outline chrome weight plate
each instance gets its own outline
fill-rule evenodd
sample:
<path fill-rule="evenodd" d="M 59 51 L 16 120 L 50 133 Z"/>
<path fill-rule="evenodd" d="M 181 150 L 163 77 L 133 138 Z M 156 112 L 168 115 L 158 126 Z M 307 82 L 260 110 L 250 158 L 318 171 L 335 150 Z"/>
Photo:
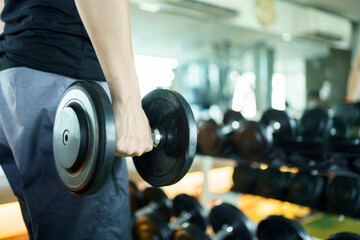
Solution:
<path fill-rule="evenodd" d="M 158 129 L 162 137 L 159 146 L 154 147 L 152 151 L 144 154 L 142 156 L 133 158 L 135 167 L 142 178 L 153 186 L 164 186 L 173 184 L 179 181 L 188 171 L 192 164 L 196 152 L 197 138 L 197 132 L 196 123 L 193 114 L 189 105 L 181 95 L 173 91 L 162 89 L 156 89 L 145 96 L 142 101 L 143 108 L 149 120 L 150 125 L 152 129 Z"/>
<path fill-rule="evenodd" d="M 85 195 L 93 193 L 97 191 L 104 185 L 111 170 L 113 162 L 115 150 L 115 126 L 111 103 L 106 93 L 100 85 L 93 83 L 80 81 L 75 83 L 68 88 L 63 95 L 57 109 L 53 131 L 53 150 L 56 169 L 61 180 L 68 190 L 75 195 Z"/>

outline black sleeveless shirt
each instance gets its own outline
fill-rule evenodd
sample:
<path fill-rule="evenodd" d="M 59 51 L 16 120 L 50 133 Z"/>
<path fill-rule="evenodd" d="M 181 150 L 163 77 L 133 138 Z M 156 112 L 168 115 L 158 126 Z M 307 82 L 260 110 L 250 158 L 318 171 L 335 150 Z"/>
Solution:
<path fill-rule="evenodd" d="M 1 20 L 6 23 L 4 31 L 0 36 L 0 71 L 8 68 L 22 66 L 48 72 L 55 73 L 78 79 L 105 81 L 104 76 L 89 38 L 82 23 L 73 0 L 5 0 L 5 6 L 1 14 Z"/>

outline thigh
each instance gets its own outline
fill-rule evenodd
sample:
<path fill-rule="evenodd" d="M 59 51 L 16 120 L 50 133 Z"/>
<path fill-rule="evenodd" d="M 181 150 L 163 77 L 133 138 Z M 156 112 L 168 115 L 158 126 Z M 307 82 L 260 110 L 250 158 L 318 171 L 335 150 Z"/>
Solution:
<path fill-rule="evenodd" d="M 25 68 L 12 69 L 12 77 L 10 83 L 12 95 L 8 97 L 8 106 L 14 106 L 8 108 L 8 118 L 3 123 L 5 131 L 10 131 L 8 141 L 13 154 L 22 179 L 22 190 L 30 215 L 34 239 L 121 239 L 128 234 L 128 224 L 130 217 L 128 206 L 127 179 L 125 160 L 116 161 L 111 175 L 102 189 L 97 193 L 90 196 L 80 197 L 71 195 L 65 188 L 58 177 L 54 165 L 52 149 L 52 130 L 56 108 L 62 94 L 68 86 L 76 80 L 67 77 Z"/>

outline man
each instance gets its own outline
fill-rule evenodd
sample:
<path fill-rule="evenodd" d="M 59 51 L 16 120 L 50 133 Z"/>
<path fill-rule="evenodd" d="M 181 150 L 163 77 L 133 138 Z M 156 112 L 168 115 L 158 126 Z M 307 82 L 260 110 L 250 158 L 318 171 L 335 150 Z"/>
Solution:
<path fill-rule="evenodd" d="M 138 80 L 136 75 L 132 48 L 128 0 L 6 0 L 0 19 L 6 24 L 0 40 L 0 163 L 20 204 L 24 220 L 31 239 L 130 239 L 130 221 L 128 193 L 128 181 L 125 160 L 120 158 L 116 160 L 111 175 L 104 186 L 98 193 L 83 197 L 76 197 L 67 192 L 58 177 L 54 165 L 52 147 L 52 130 L 56 108 L 62 94 L 69 85 L 79 79 L 99 82 L 110 93 L 114 112 L 116 127 L 116 156 L 138 156 L 152 149 L 150 126 L 141 106 Z"/>

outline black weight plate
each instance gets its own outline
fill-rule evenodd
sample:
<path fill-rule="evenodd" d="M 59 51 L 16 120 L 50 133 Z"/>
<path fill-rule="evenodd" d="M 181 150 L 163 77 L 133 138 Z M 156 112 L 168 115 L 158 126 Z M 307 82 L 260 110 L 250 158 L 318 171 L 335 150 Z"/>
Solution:
<path fill-rule="evenodd" d="M 336 177 L 328 179 L 325 189 L 325 198 L 327 205 L 328 210 L 334 213 L 343 214 L 353 216 L 359 213 L 360 209 L 360 181 L 357 177 L 340 176 L 336 176 Z"/>
<path fill-rule="evenodd" d="M 333 107 L 334 115 L 334 117 L 337 117 L 342 119 L 349 125 L 360 125 L 360 109 L 358 105 L 357 104 L 345 103 L 339 103 Z"/>
<path fill-rule="evenodd" d="M 177 230 L 174 235 L 174 240 L 210 240 L 210 238 L 197 226 L 193 224 L 186 224 L 186 225 L 181 227 L 181 229 Z"/>
<path fill-rule="evenodd" d="M 297 240 L 312 240 L 311 236 L 296 222 L 281 216 L 276 216 L 272 215 L 267 217 L 258 224 L 257 233 L 258 240 Z"/>
<path fill-rule="evenodd" d="M 235 121 L 240 122 L 247 120 L 244 117 L 240 112 L 229 109 L 229 110 L 226 111 L 223 118 L 223 124 L 226 125 L 230 124 Z"/>
<path fill-rule="evenodd" d="M 200 204 L 197 199 L 191 196 L 184 194 L 178 194 L 173 200 L 173 204 L 175 216 L 179 216 L 184 212 L 189 213 L 192 215 L 190 220 L 188 222 L 192 223 L 196 225 L 202 229 L 205 232 L 208 222 L 207 216 L 205 211 Z"/>
<path fill-rule="evenodd" d="M 273 168 L 269 168 L 264 170 L 260 169 L 257 169 L 256 187 L 255 190 L 256 194 L 267 198 L 272 198 L 282 200 L 284 200 L 285 189 L 285 185 L 287 176 L 288 173 L 285 173 Z"/>
<path fill-rule="evenodd" d="M 153 214 L 145 214 L 141 216 L 136 219 L 135 228 L 135 234 L 138 239 L 145 240 L 168 240 L 172 239 L 173 232 L 169 229 L 167 222 L 164 221 L 160 216 L 155 213 L 151 213 Z"/>
<path fill-rule="evenodd" d="M 154 187 L 148 187 L 150 188 L 146 188 L 143 192 L 143 201 L 145 206 L 151 202 L 157 203 L 158 207 L 155 211 L 156 212 L 166 221 L 169 221 L 172 216 L 174 215 L 172 202 L 160 188 Z"/>
<path fill-rule="evenodd" d="M 302 117 L 300 121 L 300 123 L 299 130 L 301 135 L 305 138 L 313 139 L 316 138 L 328 138 L 329 135 L 332 122 L 327 110 L 324 108 L 318 107 L 316 108 L 310 109 L 306 111 L 305 112 Z"/>
<path fill-rule="evenodd" d="M 256 175 L 257 171 L 249 166 L 247 165 L 242 165 L 238 164 L 234 169 L 233 176 L 233 186 L 232 190 L 235 191 L 243 193 L 254 194 L 254 191 L 256 179 Z"/>
<path fill-rule="evenodd" d="M 339 232 L 341 233 L 336 233 L 330 236 L 327 240 L 360 240 L 360 235 L 354 233 L 346 232 Z"/>
<path fill-rule="evenodd" d="M 288 116 L 288 114 L 284 111 L 282 111 L 274 109 L 268 109 L 268 110 L 264 112 L 260 121 L 262 123 L 266 126 L 273 125 L 275 132 L 273 133 L 276 138 L 278 138 L 283 141 L 286 140 L 293 138 L 295 136 L 296 128 L 296 124 L 294 120 Z"/>
<path fill-rule="evenodd" d="M 350 128 L 348 124 L 346 123 L 344 119 L 338 117 L 334 117 L 333 120 L 332 126 L 330 130 L 330 137 L 333 139 L 340 139 L 338 140 L 348 139 L 350 135 Z"/>
<path fill-rule="evenodd" d="M 112 108 L 110 101 L 106 93 L 101 86 L 95 83 L 83 82 L 76 82 L 65 91 L 57 108 L 53 132 L 53 146 L 55 166 L 61 180 L 70 192 L 77 195 L 84 195 L 97 192 L 103 185 L 106 181 L 111 170 L 113 163 L 115 148 L 115 126 Z"/>
<path fill-rule="evenodd" d="M 142 101 L 143 108 L 149 120 L 150 125 L 152 129 L 159 129 L 163 136 L 163 140 L 158 147 L 154 148 L 151 152 L 146 153 L 139 157 L 134 157 L 134 164 L 138 172 L 143 179 L 152 185 L 156 187 L 174 184 L 183 178 L 191 166 L 196 152 L 197 142 L 197 129 L 195 120 L 193 114 L 189 105 L 181 95 L 173 91 L 162 89 L 158 89 L 151 92 L 144 97 Z"/>
<path fill-rule="evenodd" d="M 248 159 L 261 158 L 265 156 L 271 151 L 273 144 L 273 138 L 272 134 L 268 131 L 266 129 L 262 124 L 256 122 L 250 121 L 246 121 L 240 125 L 240 128 L 234 132 L 233 137 L 233 141 L 236 148 L 241 157 Z"/>
<path fill-rule="evenodd" d="M 291 202 L 312 207 L 319 207 L 320 203 L 320 199 L 324 189 L 325 181 L 324 177 L 317 175 L 313 175 L 309 173 L 305 172 L 297 172 L 299 173 L 289 175 L 287 183 L 287 190 L 288 188 L 287 195 L 288 193 L 287 201 Z"/>
<path fill-rule="evenodd" d="M 210 216 L 210 222 L 213 229 L 215 233 L 221 230 L 225 224 L 226 225 L 233 228 L 233 231 L 224 239 L 229 240 L 254 240 L 254 234 L 252 224 L 248 218 L 237 208 L 227 203 L 221 203 L 211 209 Z"/>
<path fill-rule="evenodd" d="M 222 144 L 221 132 L 220 132 L 216 123 L 214 120 L 209 120 L 205 121 L 199 121 L 197 125 L 198 125 L 198 129 L 197 144 L 199 149 L 201 153 L 208 155 L 217 155 L 220 153 Z"/>

